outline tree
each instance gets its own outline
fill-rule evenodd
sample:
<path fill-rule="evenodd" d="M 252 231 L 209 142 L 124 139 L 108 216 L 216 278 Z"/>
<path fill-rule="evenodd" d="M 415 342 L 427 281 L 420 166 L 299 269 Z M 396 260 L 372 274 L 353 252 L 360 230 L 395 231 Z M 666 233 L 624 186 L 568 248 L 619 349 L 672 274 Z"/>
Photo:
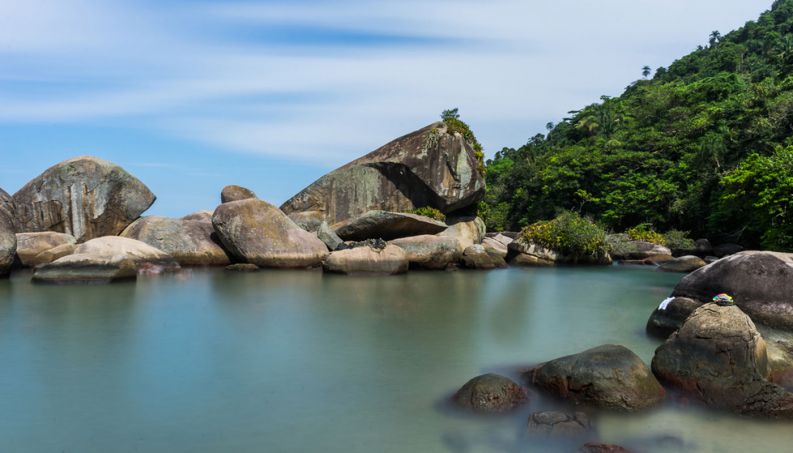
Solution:
<path fill-rule="evenodd" d="M 642 69 L 642 74 L 645 79 L 648 78 L 651 73 L 651 70 L 650 66 L 645 65 Z"/>
<path fill-rule="evenodd" d="M 459 108 L 454 108 L 452 109 L 448 109 L 443 111 L 441 115 L 442 120 L 447 121 L 447 120 L 458 119 L 460 118 L 459 112 Z"/>
<path fill-rule="evenodd" d="M 713 31 L 709 36 L 709 43 L 711 47 L 715 46 L 721 39 L 721 35 L 719 31 Z"/>

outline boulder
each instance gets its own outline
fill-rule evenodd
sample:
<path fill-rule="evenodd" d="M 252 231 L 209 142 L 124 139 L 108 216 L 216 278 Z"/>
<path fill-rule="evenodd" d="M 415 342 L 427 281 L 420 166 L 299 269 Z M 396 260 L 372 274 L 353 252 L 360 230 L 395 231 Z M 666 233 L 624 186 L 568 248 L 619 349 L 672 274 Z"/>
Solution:
<path fill-rule="evenodd" d="M 187 215 L 181 218 L 183 220 L 197 220 L 209 222 L 211 223 L 213 212 L 208 210 L 202 210 Z"/>
<path fill-rule="evenodd" d="M 140 181 L 115 164 L 95 157 L 79 157 L 56 164 L 34 179 L 13 195 L 19 232 L 55 231 L 71 234 L 80 242 L 99 237 L 118 234 L 144 212 L 155 200 L 154 194 Z"/>
<path fill-rule="evenodd" d="M 488 236 L 488 238 L 492 239 L 500 243 L 506 247 L 508 247 L 510 243 L 514 241 L 514 238 L 513 238 L 502 233 L 498 233 L 491 236 L 493 237 Z"/>
<path fill-rule="evenodd" d="M 249 263 L 237 263 L 231 264 L 224 268 L 229 271 L 242 272 L 254 272 L 260 270 L 260 269 L 257 265 Z"/>
<path fill-rule="evenodd" d="M 241 186 L 235 185 L 227 185 L 222 189 L 221 196 L 221 203 L 225 203 L 253 198 L 257 198 L 256 194 L 251 190 Z"/>
<path fill-rule="evenodd" d="M 333 229 L 328 226 L 327 222 L 323 221 L 320 225 L 317 230 L 317 236 L 327 247 L 331 251 L 337 250 L 343 243 L 343 240 L 337 235 Z"/>
<path fill-rule="evenodd" d="M 622 233 L 620 234 L 613 234 L 607 235 L 606 240 L 611 248 L 611 255 L 613 259 L 622 261 L 629 260 L 636 260 L 641 261 L 651 257 L 666 256 L 672 257 L 672 251 L 667 247 L 649 242 L 631 239 L 627 234 Z"/>
<path fill-rule="evenodd" d="M 604 256 L 580 256 L 566 255 L 559 252 L 527 241 L 520 237 L 508 245 L 508 260 L 511 264 L 521 266 L 551 266 L 559 264 L 603 265 L 607 265 L 612 263 L 611 257 L 607 254 Z"/>
<path fill-rule="evenodd" d="M 72 254 L 75 252 L 77 245 L 70 243 L 65 243 L 41 252 L 33 258 L 29 260 L 29 266 L 33 267 L 50 263 L 58 259 Z"/>
<path fill-rule="evenodd" d="M 104 283 L 127 278 L 133 278 L 140 272 L 149 272 L 172 271 L 180 269 L 178 263 L 168 254 L 140 241 L 132 239 L 114 236 L 108 236 L 90 240 L 77 246 L 73 254 L 62 257 L 50 263 L 36 267 L 33 274 L 34 281 L 52 283 Z"/>
<path fill-rule="evenodd" d="M 527 427 L 528 433 L 533 436 L 560 438 L 580 437 L 589 435 L 592 431 L 592 426 L 586 414 L 582 412 L 567 413 L 556 411 L 533 412 L 529 417 Z"/>
<path fill-rule="evenodd" d="M 793 396 L 777 385 L 766 380 L 769 374 L 766 344 L 752 320 L 736 306 L 721 306 L 709 303 L 695 310 L 686 320 L 677 332 L 673 333 L 656 351 L 652 363 L 652 371 L 664 384 L 696 398 L 711 406 L 745 414 L 788 417 L 793 416 Z"/>
<path fill-rule="evenodd" d="M 319 221 L 325 220 L 331 225 L 360 216 L 371 210 L 403 212 L 423 207 L 433 207 L 444 213 L 449 213 L 473 206 L 484 197 L 485 181 L 478 169 L 479 164 L 473 150 L 460 134 L 451 132 L 444 122 L 438 122 L 399 138 L 368 154 L 341 167 L 322 177 L 285 202 L 280 208 L 287 214 L 302 213 L 304 221 L 310 218 Z"/>
<path fill-rule="evenodd" d="M 454 394 L 453 400 L 457 405 L 466 409 L 481 413 L 501 413 L 510 411 L 527 402 L 528 398 L 525 389 L 508 378 L 494 374 L 486 374 L 471 379 Z"/>
<path fill-rule="evenodd" d="M 647 333 L 655 338 L 666 339 L 680 327 L 690 314 L 702 305 L 703 303 L 686 297 L 670 297 L 662 302 L 652 313 L 647 323 L 646 328 Z"/>
<path fill-rule="evenodd" d="M 255 264 L 261 267 L 292 268 L 305 268 L 319 265 L 328 253 L 327 247 L 315 234 L 305 231 L 298 226 L 276 207 L 262 200 L 255 198 L 221 204 L 214 212 L 212 222 L 218 237 L 226 250 L 238 260 Z"/>
<path fill-rule="evenodd" d="M 500 253 L 494 254 L 489 253 L 486 247 L 482 244 L 475 244 L 466 248 L 462 256 L 462 261 L 466 268 L 473 269 L 481 269 L 485 270 L 506 267 L 506 262 Z"/>
<path fill-rule="evenodd" d="M 680 257 L 660 263 L 659 269 L 666 272 L 671 272 L 688 273 L 698 269 L 707 265 L 707 263 L 702 259 L 693 255 L 688 255 Z"/>
<path fill-rule="evenodd" d="M 401 248 L 395 245 L 388 245 L 382 249 L 377 249 L 367 246 L 335 251 L 331 253 L 323 262 L 323 269 L 327 272 L 348 274 L 367 273 L 397 274 L 407 272 L 409 265 L 407 253 Z"/>
<path fill-rule="evenodd" d="M 457 241 L 452 238 L 433 235 L 421 235 L 397 239 L 389 242 L 403 249 L 406 253 L 411 266 L 432 270 L 445 269 L 449 264 L 457 262 L 460 257 L 457 247 Z"/>
<path fill-rule="evenodd" d="M 9 273 L 14 261 L 17 245 L 14 211 L 14 204 L 10 196 L 0 188 L 0 276 L 4 276 Z"/>
<path fill-rule="evenodd" d="M 224 266 L 230 263 L 229 257 L 220 245 L 214 238 L 214 229 L 210 220 L 188 220 L 154 216 L 139 218 L 122 232 L 121 236 L 141 241 L 169 254 L 182 266 Z"/>
<path fill-rule="evenodd" d="M 531 372 L 531 379 L 534 385 L 554 396 L 580 404 L 609 409 L 630 412 L 644 409 L 654 406 L 663 400 L 665 393 L 663 388 L 642 360 L 627 348 L 617 345 L 603 345 L 580 353 L 553 360 L 538 367 Z"/>
<path fill-rule="evenodd" d="M 438 236 L 454 238 L 458 244 L 458 249 L 459 253 L 463 253 L 466 248 L 472 245 L 481 243 L 485 237 L 486 228 L 484 223 L 480 217 L 464 217 L 449 220 L 449 227 L 438 234 Z"/>
<path fill-rule="evenodd" d="M 382 211 L 369 211 L 361 216 L 333 225 L 333 229 L 339 237 L 345 240 L 358 241 L 375 238 L 381 238 L 387 240 L 426 234 L 432 234 L 440 232 L 447 228 L 446 224 L 428 217 L 414 214 Z"/>
<path fill-rule="evenodd" d="M 483 239 L 481 244 L 484 248 L 487 253 L 492 256 L 501 258 L 502 260 L 506 259 L 508 252 L 508 243 L 506 244 L 494 238 L 487 238 L 487 237 Z"/>
<path fill-rule="evenodd" d="M 721 244 L 717 246 L 713 247 L 713 253 L 716 257 L 721 258 L 742 252 L 745 249 L 741 245 L 728 243 L 726 244 Z"/>
<path fill-rule="evenodd" d="M 736 304 L 756 322 L 793 332 L 793 254 L 753 251 L 747 251 L 726 257 L 684 276 L 673 292 L 673 297 L 685 297 L 708 303 L 716 294 L 727 293 L 734 297 Z"/>
<path fill-rule="evenodd" d="M 41 253 L 56 247 L 69 244 L 74 246 L 77 242 L 74 236 L 69 234 L 49 231 L 45 232 L 17 233 L 16 237 L 17 243 L 17 255 L 23 267 L 32 267 L 42 262 L 34 262 L 34 259 Z"/>

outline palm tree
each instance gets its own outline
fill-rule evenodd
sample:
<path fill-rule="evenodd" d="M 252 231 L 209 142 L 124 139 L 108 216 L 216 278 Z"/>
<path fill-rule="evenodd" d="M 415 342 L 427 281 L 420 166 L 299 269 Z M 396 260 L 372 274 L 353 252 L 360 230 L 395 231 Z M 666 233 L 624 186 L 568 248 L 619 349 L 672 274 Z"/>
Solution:
<path fill-rule="evenodd" d="M 719 31 L 712 31 L 709 37 L 709 42 L 710 46 L 713 46 L 720 41 L 721 37 L 721 35 Z"/>
<path fill-rule="evenodd" d="M 645 79 L 648 78 L 651 73 L 651 70 L 650 66 L 645 65 L 642 69 L 642 74 Z"/>

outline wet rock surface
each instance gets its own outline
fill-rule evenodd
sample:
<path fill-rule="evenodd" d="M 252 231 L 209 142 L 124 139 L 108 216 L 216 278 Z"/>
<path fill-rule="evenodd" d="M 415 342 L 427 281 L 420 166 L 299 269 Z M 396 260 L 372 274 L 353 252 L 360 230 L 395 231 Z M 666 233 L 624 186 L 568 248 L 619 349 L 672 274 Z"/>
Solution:
<path fill-rule="evenodd" d="M 453 397 L 453 401 L 459 406 L 480 413 L 500 413 L 510 411 L 527 402 L 528 398 L 526 390 L 508 378 L 494 374 L 485 374 L 472 379 L 460 388 Z"/>

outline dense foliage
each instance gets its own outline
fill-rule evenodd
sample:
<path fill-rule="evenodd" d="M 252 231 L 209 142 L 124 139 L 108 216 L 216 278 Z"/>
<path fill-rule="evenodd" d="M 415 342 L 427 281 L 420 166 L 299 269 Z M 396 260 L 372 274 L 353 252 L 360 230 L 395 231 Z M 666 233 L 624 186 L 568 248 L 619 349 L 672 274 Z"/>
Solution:
<path fill-rule="evenodd" d="M 532 243 L 571 256 L 580 258 L 585 257 L 603 258 L 608 255 L 609 247 L 606 241 L 606 232 L 598 225 L 574 212 L 564 212 L 552 220 L 536 222 L 524 228 L 521 233 L 521 239 L 527 243 Z"/>
<path fill-rule="evenodd" d="M 791 171 L 789 146 L 793 145 L 793 0 L 779 0 L 760 19 L 724 36 L 712 32 L 709 43 L 665 68 L 658 68 L 653 78 L 634 81 L 619 98 L 602 97 L 600 102 L 574 112 L 558 124 L 548 124 L 548 133 L 537 135 L 519 148 L 505 148 L 487 162 L 488 204 L 481 210 L 490 229 L 516 229 L 553 216 L 562 211 L 575 211 L 591 217 L 616 232 L 642 224 L 651 224 L 660 231 L 680 229 L 718 241 L 780 249 L 793 248 L 793 219 L 788 208 Z"/>
<path fill-rule="evenodd" d="M 439 221 L 446 221 L 446 216 L 441 211 L 433 207 L 425 206 L 409 211 L 410 214 L 422 215 Z"/>

